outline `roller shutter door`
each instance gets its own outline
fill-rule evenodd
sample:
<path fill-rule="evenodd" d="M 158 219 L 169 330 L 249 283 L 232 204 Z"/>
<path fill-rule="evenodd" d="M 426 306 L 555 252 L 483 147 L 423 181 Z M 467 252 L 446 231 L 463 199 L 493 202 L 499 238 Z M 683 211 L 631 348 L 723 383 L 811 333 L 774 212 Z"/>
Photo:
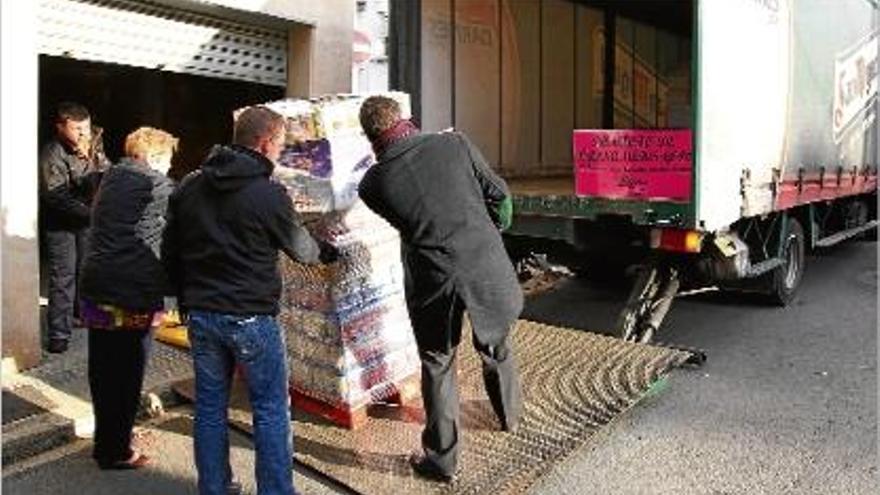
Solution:
<path fill-rule="evenodd" d="M 246 81 L 283 87 L 287 85 L 287 60 L 288 40 L 286 31 L 247 24 L 144 2 L 129 0 L 40 0 L 38 37 L 40 54 L 69 57 L 82 60 L 113 63 L 195 75 Z"/>

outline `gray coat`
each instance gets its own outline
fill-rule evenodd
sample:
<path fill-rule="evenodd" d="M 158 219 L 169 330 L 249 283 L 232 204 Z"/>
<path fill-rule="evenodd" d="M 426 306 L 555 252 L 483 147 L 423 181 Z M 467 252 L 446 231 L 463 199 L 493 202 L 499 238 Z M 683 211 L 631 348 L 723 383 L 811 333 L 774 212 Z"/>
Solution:
<path fill-rule="evenodd" d="M 465 136 L 457 133 L 417 134 L 394 143 L 377 157 L 378 163 L 369 170 L 360 184 L 358 193 L 366 205 L 396 228 L 401 236 L 407 282 L 406 297 L 410 313 L 415 314 L 434 298 L 451 289 L 465 302 L 475 333 L 487 344 L 497 344 L 503 340 L 522 309 L 523 297 L 515 272 L 504 247 L 500 231 L 492 216 L 492 207 L 510 194 L 505 182 L 493 172 L 480 152 Z"/>

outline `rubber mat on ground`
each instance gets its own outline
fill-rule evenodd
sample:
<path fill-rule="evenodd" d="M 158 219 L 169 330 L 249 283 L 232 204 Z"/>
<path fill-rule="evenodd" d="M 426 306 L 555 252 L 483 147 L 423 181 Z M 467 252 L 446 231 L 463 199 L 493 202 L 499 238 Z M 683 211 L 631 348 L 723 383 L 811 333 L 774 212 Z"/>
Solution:
<path fill-rule="evenodd" d="M 364 494 L 411 493 L 479 493 L 510 494 L 523 493 L 551 467 L 588 442 L 592 434 L 641 399 L 655 382 L 671 369 L 684 363 L 690 356 L 689 352 L 655 346 L 627 343 L 615 338 L 520 320 L 512 335 L 523 387 L 524 409 L 519 427 L 512 433 L 501 432 L 483 388 L 479 357 L 465 340 L 459 347 L 458 372 L 461 406 L 461 445 L 458 474 L 451 484 L 434 483 L 414 477 L 406 460 L 410 453 L 418 450 L 424 416 L 418 403 L 401 406 L 371 406 L 367 423 L 357 430 L 342 429 L 315 417 L 294 410 L 294 449 L 297 460 Z M 244 387 L 238 386 L 229 418 L 235 425 L 249 432 L 252 427 Z M 178 387 L 184 395 L 192 395 L 192 383 Z"/>

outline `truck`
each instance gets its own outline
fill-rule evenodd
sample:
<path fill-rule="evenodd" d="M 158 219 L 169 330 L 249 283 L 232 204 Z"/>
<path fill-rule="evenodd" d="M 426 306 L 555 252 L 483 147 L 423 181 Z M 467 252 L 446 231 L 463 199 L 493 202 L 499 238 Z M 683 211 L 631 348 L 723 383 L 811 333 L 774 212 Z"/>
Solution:
<path fill-rule="evenodd" d="M 619 316 L 616 332 L 626 340 L 644 342 L 653 340 L 676 294 L 687 288 L 713 286 L 728 290 L 757 292 L 781 307 L 794 300 L 805 269 L 805 252 L 855 238 L 876 239 L 877 220 L 878 8 L 877 0 L 533 0 L 391 0 L 390 84 L 411 94 L 413 113 L 426 131 L 453 127 L 469 134 L 513 191 L 515 220 L 505 237 L 514 256 L 538 245 L 584 274 L 620 274 L 623 266 L 637 267 L 629 296 Z"/>

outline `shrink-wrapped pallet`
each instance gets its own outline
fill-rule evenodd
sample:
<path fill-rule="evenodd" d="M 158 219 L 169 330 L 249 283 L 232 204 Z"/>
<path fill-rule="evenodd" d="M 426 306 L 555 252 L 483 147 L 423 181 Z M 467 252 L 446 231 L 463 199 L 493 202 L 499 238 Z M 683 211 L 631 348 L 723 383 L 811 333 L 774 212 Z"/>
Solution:
<path fill-rule="evenodd" d="M 357 185 L 374 160 L 370 144 L 360 130 L 358 115 L 363 96 L 341 95 L 308 100 L 287 100 L 264 104 L 285 117 L 286 144 L 272 178 L 284 185 L 313 237 L 339 251 L 338 260 L 329 264 L 307 265 L 282 257 L 280 263 L 283 284 L 278 321 L 286 333 L 293 391 L 339 410 L 357 410 L 371 402 L 399 392 L 399 383 L 418 375 L 419 361 L 404 299 L 399 237 L 396 231 L 357 199 Z M 390 93 L 401 104 L 406 117 L 410 114 L 408 96 L 401 93 Z"/>
<path fill-rule="evenodd" d="M 356 409 L 393 391 L 395 384 L 418 373 L 419 364 L 404 298 L 400 246 L 396 231 L 359 201 L 347 210 L 312 218 L 308 225 L 312 234 L 323 242 L 334 245 L 339 252 L 339 260 L 328 265 L 306 265 L 285 258 L 280 261 L 284 285 L 279 319 L 288 331 L 288 347 L 291 360 L 291 380 L 295 389 L 305 395 L 337 407 Z"/>
<path fill-rule="evenodd" d="M 276 178 L 287 186 L 298 211 L 321 213 L 349 208 L 357 198 L 357 184 L 374 161 L 370 144 L 361 131 L 359 120 L 359 110 L 364 97 L 353 95 L 334 95 L 305 100 L 285 100 L 264 104 L 285 117 L 286 129 L 286 145 L 279 160 L 280 166 L 276 172 Z M 391 92 L 386 95 L 399 101 L 404 118 L 410 117 L 409 98 L 405 93 Z"/>

